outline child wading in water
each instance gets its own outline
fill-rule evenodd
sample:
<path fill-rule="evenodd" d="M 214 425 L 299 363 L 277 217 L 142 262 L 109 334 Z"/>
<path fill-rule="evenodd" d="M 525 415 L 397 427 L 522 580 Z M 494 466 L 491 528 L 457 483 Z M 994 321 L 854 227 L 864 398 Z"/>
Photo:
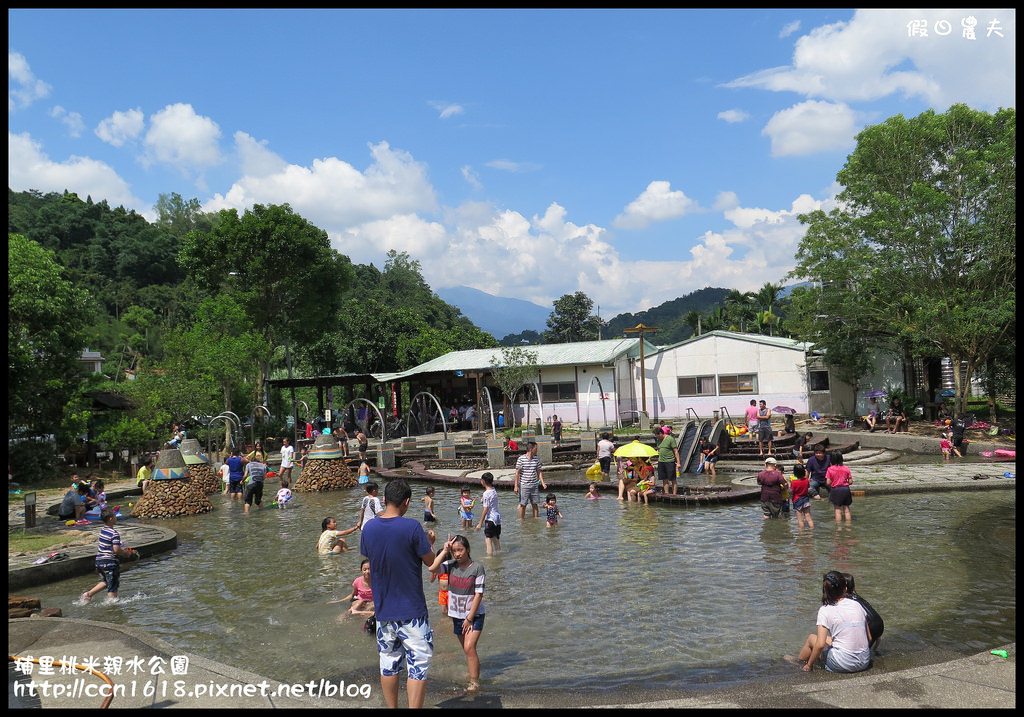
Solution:
<path fill-rule="evenodd" d="M 117 518 L 113 509 L 106 508 L 101 511 L 101 518 L 104 525 L 99 534 L 95 566 L 102 579 L 92 588 L 81 595 L 81 602 L 88 603 L 94 595 L 106 588 L 108 599 L 112 601 L 117 600 L 118 596 L 120 576 L 120 558 L 139 558 L 138 553 L 130 548 L 122 545 L 119 532 L 115 528 Z"/>
<path fill-rule="evenodd" d="M 460 514 L 463 529 L 472 529 L 473 525 L 474 515 L 472 511 L 476 500 L 471 498 L 471 492 L 470 488 L 466 487 L 461 490 L 460 505 Z"/>
<path fill-rule="evenodd" d="M 557 506 L 555 494 L 548 494 L 545 501 L 544 506 L 546 513 L 546 526 L 549 527 L 557 525 L 559 519 L 564 517 L 560 512 Z"/>
<path fill-rule="evenodd" d="M 793 469 L 793 475 L 790 482 L 793 509 L 796 514 L 798 527 L 802 529 L 806 523 L 807 527 L 813 529 L 814 523 L 811 515 L 810 500 L 808 496 L 809 482 L 805 467 L 800 464 L 796 464 Z"/>
<path fill-rule="evenodd" d="M 500 551 L 501 517 L 498 508 L 498 496 L 494 486 L 494 477 L 489 471 L 481 475 L 481 484 L 484 490 L 481 500 L 483 511 L 480 522 L 476 527 L 477 532 L 483 527 L 487 552 L 489 556 L 496 552 Z"/>
<path fill-rule="evenodd" d="M 586 495 L 586 499 L 591 500 L 600 499 L 601 497 L 596 483 L 590 483 L 588 487 L 588 491 Z"/>
<path fill-rule="evenodd" d="M 448 574 L 448 615 L 452 618 L 453 630 L 465 653 L 469 675 L 468 691 L 475 691 L 479 688 L 480 664 L 477 647 L 484 625 L 485 612 L 483 601 L 485 574 L 483 566 L 471 558 L 469 542 L 464 536 L 458 535 L 446 542 L 443 550 L 438 554 L 430 568 L 432 574 Z"/>
<path fill-rule="evenodd" d="M 421 499 L 424 503 L 424 522 L 436 523 L 436 517 L 433 510 L 435 489 L 432 487 L 427 487 L 425 490 L 425 496 Z"/>
<path fill-rule="evenodd" d="M 361 575 L 352 582 L 352 591 L 344 600 L 352 602 L 348 613 L 354 615 L 362 615 L 369 616 L 374 614 L 373 595 L 371 585 L 369 559 L 364 559 L 361 563 Z"/>

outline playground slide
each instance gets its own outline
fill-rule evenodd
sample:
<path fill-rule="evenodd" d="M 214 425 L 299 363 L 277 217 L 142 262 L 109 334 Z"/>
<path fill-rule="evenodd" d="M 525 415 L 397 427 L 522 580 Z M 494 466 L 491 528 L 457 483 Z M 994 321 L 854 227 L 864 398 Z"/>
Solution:
<path fill-rule="evenodd" d="M 702 457 L 699 450 L 699 443 L 701 438 L 710 438 L 714 426 L 711 421 L 703 421 L 700 425 L 695 439 L 694 446 L 689 462 L 685 464 L 685 472 L 697 473 Z"/>
<path fill-rule="evenodd" d="M 696 444 L 696 432 L 697 430 L 695 422 L 691 420 L 686 422 L 680 433 L 677 446 L 680 457 L 680 463 L 677 467 L 678 471 L 682 472 L 690 454 Z"/>

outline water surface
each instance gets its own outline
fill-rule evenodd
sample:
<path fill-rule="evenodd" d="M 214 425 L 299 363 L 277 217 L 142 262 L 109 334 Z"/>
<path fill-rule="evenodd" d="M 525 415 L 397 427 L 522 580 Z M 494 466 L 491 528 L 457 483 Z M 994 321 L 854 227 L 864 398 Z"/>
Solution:
<path fill-rule="evenodd" d="M 1013 490 L 855 497 L 852 524 L 836 526 L 830 504 L 814 502 L 815 530 L 798 531 L 795 520 L 763 521 L 757 502 L 692 508 L 620 503 L 610 485 L 601 501 L 585 501 L 582 491 L 558 494 L 564 521 L 547 529 L 542 518 L 519 521 L 512 492 L 499 492 L 504 523 L 501 554 L 487 558 L 481 532 L 469 535 L 474 555 L 487 569 L 487 625 L 479 646 L 485 690 L 611 689 L 639 682 L 666 689 L 729 684 L 793 671 L 780 660 L 783 653 L 796 651 L 814 626 L 822 574 L 831 568 L 855 574 L 860 593 L 882 614 L 886 625 L 880 665 L 899 656 L 938 650 L 966 655 L 1015 641 L 1015 498 Z M 343 528 L 355 522 L 361 491 L 356 489 L 317 494 L 297 494 L 289 510 L 266 509 L 248 516 L 223 496 L 212 496 L 214 513 L 155 522 L 178 531 L 179 548 L 124 572 L 119 604 L 74 604 L 91 576 L 43 586 L 36 591 L 45 604 L 61 606 L 67 616 L 133 625 L 189 651 L 281 681 L 303 681 L 322 677 L 375 682 L 378 668 L 374 642 L 356 618 L 341 618 L 344 606 L 325 603 L 346 596 L 361 562 L 357 550 L 335 557 L 319 557 L 314 549 L 322 518 L 333 514 Z M 424 582 L 436 635 L 431 679 L 458 684 L 465 678 L 465 660 L 424 570 Z M 448 530 L 459 532 L 457 487 L 436 486 L 435 505 L 442 541 Z M 411 517 L 421 517 L 424 483 L 415 483 Z"/>

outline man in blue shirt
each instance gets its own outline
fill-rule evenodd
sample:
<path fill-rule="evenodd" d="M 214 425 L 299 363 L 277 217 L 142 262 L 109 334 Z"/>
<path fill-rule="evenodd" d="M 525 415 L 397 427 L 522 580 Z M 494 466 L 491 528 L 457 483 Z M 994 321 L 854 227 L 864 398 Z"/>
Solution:
<path fill-rule="evenodd" d="M 808 493 L 813 499 L 822 500 L 820 493 L 820 488 L 825 488 L 826 492 L 828 491 L 825 475 L 827 470 L 831 464 L 831 459 L 825 454 L 825 446 L 820 443 L 814 446 L 814 455 L 807 460 L 805 466 L 807 472 L 809 476 L 809 489 Z"/>
<path fill-rule="evenodd" d="M 425 698 L 427 674 L 433 651 L 432 638 L 422 580 L 422 566 L 430 566 L 435 559 L 430 543 L 419 521 L 404 517 L 409 507 L 412 491 L 403 479 L 394 479 L 385 486 L 386 505 L 383 513 L 364 524 L 360 541 L 360 552 L 369 560 L 377 626 L 377 639 L 382 691 L 388 707 L 397 708 L 400 673 L 404 663 L 408 671 L 407 689 L 410 708 L 421 708 Z"/>

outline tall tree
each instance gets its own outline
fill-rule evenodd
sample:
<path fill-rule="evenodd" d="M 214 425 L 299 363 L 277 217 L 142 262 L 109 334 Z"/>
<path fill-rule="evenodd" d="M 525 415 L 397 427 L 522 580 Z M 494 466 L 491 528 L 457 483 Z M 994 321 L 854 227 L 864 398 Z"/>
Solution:
<path fill-rule="evenodd" d="M 746 332 L 748 323 L 755 319 L 754 299 L 755 296 L 753 292 L 742 292 L 738 290 L 730 290 L 726 295 L 724 301 L 730 317 L 738 326 L 739 332 Z"/>
<path fill-rule="evenodd" d="M 899 115 L 859 133 L 856 148 L 836 178 L 844 188 L 837 197 L 839 206 L 828 214 L 820 210 L 799 218 L 809 227 L 798 251 L 799 263 L 790 276 L 815 281 L 837 296 L 829 299 L 833 321 L 843 322 L 853 317 L 866 333 L 908 346 L 914 355 L 948 356 L 953 364 L 957 412 L 964 412 L 972 375 L 1015 326 L 1015 110 L 1007 108 L 991 114 L 954 104 L 944 115 L 929 111 L 909 120 Z"/>
<path fill-rule="evenodd" d="M 84 328 L 91 318 L 92 306 L 89 295 L 66 280 L 53 252 L 18 234 L 9 234 L 8 271 L 8 384 L 9 402 L 8 406 L 9 436 L 21 435 L 38 436 L 54 435 L 60 440 L 65 405 L 74 397 L 81 368 L 79 358 L 85 345 Z"/>
<path fill-rule="evenodd" d="M 253 331 L 275 347 L 284 343 L 312 342 L 336 326 L 343 294 L 352 278 L 351 263 L 331 248 L 327 234 L 294 212 L 286 205 L 256 205 L 239 217 L 235 210 L 223 210 L 215 227 L 208 232 L 192 231 L 186 237 L 178 261 L 193 277 L 201 289 L 210 293 L 229 293 L 245 311 Z M 262 377 L 270 376 L 270 355 L 261 360 Z M 315 310 L 316 321 L 310 320 L 310 310 Z"/>
<path fill-rule="evenodd" d="M 565 294 L 553 303 L 554 309 L 547 321 L 548 330 L 544 332 L 543 336 L 546 343 L 562 343 L 597 340 L 601 323 L 598 316 L 590 314 L 595 303 L 584 292 L 578 291 L 573 294 Z"/>
<path fill-rule="evenodd" d="M 214 213 L 207 213 L 202 211 L 201 205 L 197 197 L 186 200 L 176 192 L 168 194 L 161 193 L 154 207 L 158 216 L 156 224 L 164 228 L 176 237 L 183 237 L 192 231 L 210 231 L 216 222 L 218 215 Z"/>
<path fill-rule="evenodd" d="M 502 392 L 506 403 L 510 405 L 514 400 L 516 393 L 538 376 L 537 352 L 519 347 L 501 347 L 500 353 L 492 356 L 490 368 L 492 377 L 496 385 Z M 514 411 L 509 411 L 510 420 L 509 427 L 514 427 L 515 421 Z"/>

